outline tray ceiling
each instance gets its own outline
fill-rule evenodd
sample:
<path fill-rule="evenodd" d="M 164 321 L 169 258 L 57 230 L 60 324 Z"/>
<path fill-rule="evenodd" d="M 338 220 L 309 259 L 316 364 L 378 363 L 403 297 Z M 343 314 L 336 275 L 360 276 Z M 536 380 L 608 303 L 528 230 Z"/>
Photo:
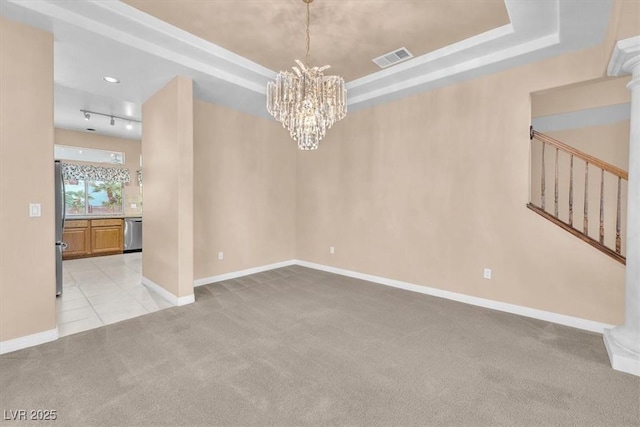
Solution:
<path fill-rule="evenodd" d="M 457 1 L 423 0 L 366 1 L 360 0 L 316 0 L 311 5 L 311 65 L 332 65 L 330 74 L 337 74 L 349 81 L 380 70 L 371 59 L 401 47 L 407 47 L 416 57 L 509 23 L 509 17 L 503 0 Z M 275 71 L 291 68 L 294 59 L 304 60 L 306 5 L 300 0 L 261 0 L 175 1 L 123 0 L 128 4 L 150 15 Z"/>

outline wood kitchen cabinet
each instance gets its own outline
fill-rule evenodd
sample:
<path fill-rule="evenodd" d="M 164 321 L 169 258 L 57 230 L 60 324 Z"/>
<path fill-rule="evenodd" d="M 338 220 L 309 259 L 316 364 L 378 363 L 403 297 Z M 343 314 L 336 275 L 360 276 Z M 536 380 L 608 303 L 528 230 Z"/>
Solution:
<path fill-rule="evenodd" d="M 119 218 L 111 218 L 107 219 L 97 219 L 69 220 L 65 221 L 65 225 L 63 233 L 63 241 L 67 246 L 63 253 L 63 259 L 69 259 L 93 256 L 115 254 L 122 253 L 124 244 L 123 239 L 123 220 Z"/>
<path fill-rule="evenodd" d="M 88 220 L 70 220 L 65 222 L 62 241 L 67 245 L 63 252 L 63 259 L 67 259 L 72 258 L 88 256 L 91 252 L 91 244 L 90 225 Z"/>
<path fill-rule="evenodd" d="M 109 254 L 122 253 L 124 248 L 123 235 L 123 219 L 103 219 L 95 220 L 91 220 L 91 248 L 92 254 Z"/>

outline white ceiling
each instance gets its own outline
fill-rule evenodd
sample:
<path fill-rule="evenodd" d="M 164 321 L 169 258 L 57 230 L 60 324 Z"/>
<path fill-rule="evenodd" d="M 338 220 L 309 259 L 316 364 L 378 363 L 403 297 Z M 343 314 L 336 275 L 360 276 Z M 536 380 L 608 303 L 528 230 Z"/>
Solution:
<path fill-rule="evenodd" d="M 265 106 L 265 87 L 275 72 L 212 43 L 195 36 L 119 1 L 0 0 L 0 15 L 49 31 L 54 33 L 55 127 L 86 131 L 89 124 L 97 133 L 136 139 L 141 138 L 141 128 L 136 124 L 132 130 L 126 130 L 123 122 L 116 121 L 116 126 L 110 126 L 108 118 L 92 116 L 89 122 L 84 120 L 80 109 L 140 119 L 142 103 L 176 75 L 191 76 L 194 81 L 194 94 L 198 98 L 259 116 L 268 117 Z M 593 46 L 603 41 L 612 7 L 611 0 L 549 0 L 541 1 L 505 0 L 510 23 L 425 54 L 391 67 L 348 82 L 348 104 L 350 112 L 426 90 L 564 53 Z M 102 76 L 117 76 L 122 82 L 116 85 L 103 82 Z M 360 0 L 364 3 L 382 0 Z"/>

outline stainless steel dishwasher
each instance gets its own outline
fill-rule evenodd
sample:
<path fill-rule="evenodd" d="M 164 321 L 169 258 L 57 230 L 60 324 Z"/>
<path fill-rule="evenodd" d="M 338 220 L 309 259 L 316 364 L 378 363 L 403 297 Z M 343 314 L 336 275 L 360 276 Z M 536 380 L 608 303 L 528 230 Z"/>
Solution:
<path fill-rule="evenodd" d="M 125 218 L 124 235 L 124 252 L 133 252 L 142 251 L 142 217 L 135 217 L 133 218 Z"/>

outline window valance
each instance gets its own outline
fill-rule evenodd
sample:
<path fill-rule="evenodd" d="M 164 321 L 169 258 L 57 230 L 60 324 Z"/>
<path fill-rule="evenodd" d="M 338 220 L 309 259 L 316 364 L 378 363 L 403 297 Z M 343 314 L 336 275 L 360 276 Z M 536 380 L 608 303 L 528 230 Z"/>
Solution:
<path fill-rule="evenodd" d="M 65 180 L 81 180 L 94 181 L 117 182 L 130 182 L 131 179 L 129 169 L 125 168 L 107 167 L 88 165 L 81 165 L 62 163 L 63 176 Z"/>

